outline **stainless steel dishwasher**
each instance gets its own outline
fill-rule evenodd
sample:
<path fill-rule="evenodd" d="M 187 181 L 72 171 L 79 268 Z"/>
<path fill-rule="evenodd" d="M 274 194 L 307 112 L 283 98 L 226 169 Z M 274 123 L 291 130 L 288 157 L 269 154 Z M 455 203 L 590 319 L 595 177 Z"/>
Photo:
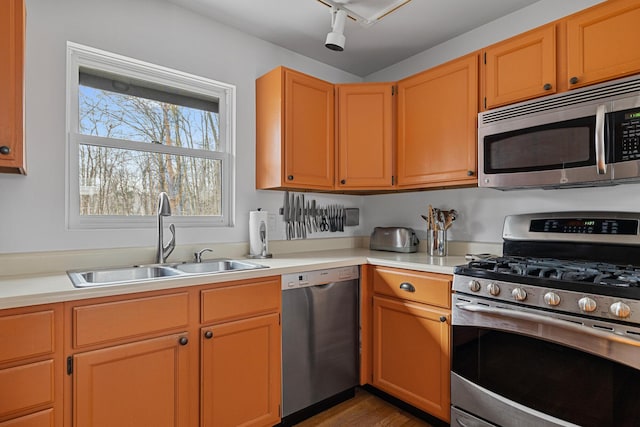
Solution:
<path fill-rule="evenodd" d="M 359 349 L 359 268 L 355 266 L 282 275 L 282 331 L 283 425 L 303 419 L 353 395 L 355 387 L 358 383 Z"/>

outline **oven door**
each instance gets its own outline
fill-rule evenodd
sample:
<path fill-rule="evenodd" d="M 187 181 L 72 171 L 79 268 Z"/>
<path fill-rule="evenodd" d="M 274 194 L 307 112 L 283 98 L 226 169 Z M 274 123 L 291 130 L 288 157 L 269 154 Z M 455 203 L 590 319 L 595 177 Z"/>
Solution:
<path fill-rule="evenodd" d="M 640 341 L 631 337 L 609 332 L 606 325 L 572 316 L 553 316 L 548 312 L 456 294 L 453 297 L 452 324 L 453 334 L 451 399 L 452 405 L 452 426 L 516 426 L 520 427 L 561 426 L 637 426 L 640 419 L 640 366 Z"/>

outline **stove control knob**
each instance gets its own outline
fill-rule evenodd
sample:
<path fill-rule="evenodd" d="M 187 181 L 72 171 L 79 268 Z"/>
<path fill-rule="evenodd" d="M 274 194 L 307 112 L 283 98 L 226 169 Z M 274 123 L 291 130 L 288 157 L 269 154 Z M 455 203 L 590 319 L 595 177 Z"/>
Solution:
<path fill-rule="evenodd" d="M 487 285 L 487 289 L 489 293 L 493 296 L 495 296 L 499 295 L 500 291 L 500 289 L 498 285 L 494 283 L 490 283 Z"/>
<path fill-rule="evenodd" d="M 544 302 L 547 304 L 551 306 L 558 306 L 560 303 L 560 296 L 554 292 L 546 292 L 544 296 Z"/>
<path fill-rule="evenodd" d="M 476 280 L 470 280 L 468 284 L 469 289 L 473 292 L 477 292 L 480 291 L 481 287 L 480 283 Z"/>
<path fill-rule="evenodd" d="M 596 310 L 597 306 L 596 302 L 591 298 L 587 297 L 582 297 L 578 302 L 579 307 L 582 311 L 587 312 L 593 312 Z"/>
<path fill-rule="evenodd" d="M 512 295 L 515 300 L 518 301 L 524 301 L 527 297 L 527 293 L 524 289 L 520 288 L 514 288 L 512 291 Z"/>
<path fill-rule="evenodd" d="M 615 316 L 621 318 L 626 318 L 630 316 L 631 312 L 631 311 L 630 307 L 626 304 L 622 302 L 616 302 L 610 306 L 610 312 Z"/>

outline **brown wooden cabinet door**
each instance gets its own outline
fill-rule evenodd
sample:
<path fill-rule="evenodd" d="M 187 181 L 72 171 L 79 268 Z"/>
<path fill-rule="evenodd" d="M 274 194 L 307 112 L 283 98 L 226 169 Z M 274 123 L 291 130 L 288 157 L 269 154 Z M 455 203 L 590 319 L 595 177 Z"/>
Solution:
<path fill-rule="evenodd" d="M 488 47 L 483 54 L 485 105 L 487 109 L 520 101 L 554 93 L 556 89 L 556 25 L 552 24 L 537 29 Z"/>
<path fill-rule="evenodd" d="M 279 314 L 275 313 L 227 323 L 215 326 L 202 328 L 201 357 L 201 425 L 205 427 L 268 426 L 276 424 L 280 421 L 279 410 L 281 398 L 281 350 Z"/>
<path fill-rule="evenodd" d="M 333 84 L 281 66 L 256 79 L 256 189 L 307 189 L 330 190 L 334 188 L 335 147 L 334 124 L 335 120 L 334 89 Z"/>
<path fill-rule="evenodd" d="M 393 187 L 394 141 L 394 108 L 393 83 L 340 84 L 337 88 L 338 104 L 338 157 L 337 188 L 358 190 L 377 189 L 388 189 Z"/>
<path fill-rule="evenodd" d="M 13 419 L 4 422 L 0 422 L 0 427 L 52 427 L 56 426 L 54 416 L 54 410 L 50 408 L 45 410 Z"/>
<path fill-rule="evenodd" d="M 469 185 L 476 184 L 477 152 L 476 129 L 478 106 L 478 56 L 474 54 L 447 63 L 398 82 L 398 177 L 397 184 L 399 188 L 413 188 Z"/>
<path fill-rule="evenodd" d="M 567 72 L 567 77 L 569 88 L 574 88 L 640 72 L 640 51 L 637 47 L 637 42 L 640 38 L 640 3 L 636 0 L 607 1 L 583 12 L 574 15 L 566 20 L 567 32 L 567 53 L 568 57 Z"/>
<path fill-rule="evenodd" d="M 25 23 L 25 9 L 24 0 L 3 0 L 0 4 L 0 173 L 25 173 L 23 123 L 23 78 Z"/>
<path fill-rule="evenodd" d="M 373 385 L 378 388 L 445 421 L 450 421 L 450 327 L 448 323 L 450 318 L 450 311 L 436 308 L 421 304 L 373 296 Z"/>
<path fill-rule="evenodd" d="M 290 70 L 285 70 L 285 168 L 284 172 L 286 185 L 297 188 L 322 189 L 333 189 L 334 177 L 334 88 L 333 84 Z"/>
<path fill-rule="evenodd" d="M 181 427 L 190 425 L 188 406 L 189 362 L 188 352 L 196 343 L 188 342 L 184 345 L 180 343 L 181 339 L 187 338 L 189 334 L 183 333 L 131 343 L 78 354 L 74 355 L 73 390 L 73 427 L 111 427 L 115 426 L 124 427 L 152 426 L 157 427 Z"/>

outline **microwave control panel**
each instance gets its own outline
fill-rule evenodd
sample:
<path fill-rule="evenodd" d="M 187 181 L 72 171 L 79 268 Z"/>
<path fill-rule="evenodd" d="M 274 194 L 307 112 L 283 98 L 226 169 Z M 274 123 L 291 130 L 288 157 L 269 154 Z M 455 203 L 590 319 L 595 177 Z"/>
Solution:
<path fill-rule="evenodd" d="M 636 160 L 640 159 L 640 109 L 634 109 L 614 113 L 615 130 L 616 134 L 615 139 L 615 160 L 618 162 Z"/>

